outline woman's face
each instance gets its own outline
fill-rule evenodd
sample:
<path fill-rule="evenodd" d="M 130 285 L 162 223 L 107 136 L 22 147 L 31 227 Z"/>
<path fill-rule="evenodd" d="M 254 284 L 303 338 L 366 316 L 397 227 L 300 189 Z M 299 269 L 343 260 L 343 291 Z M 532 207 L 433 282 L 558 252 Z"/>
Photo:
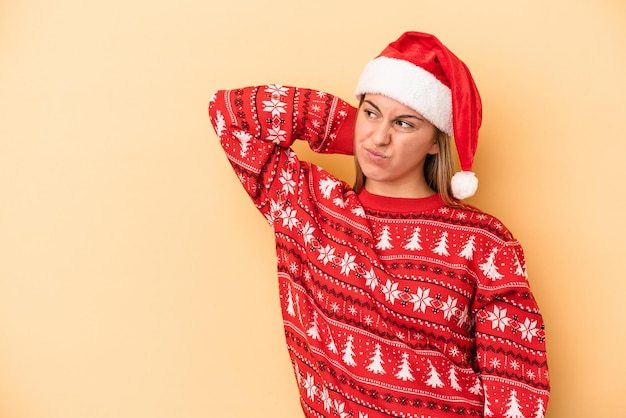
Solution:
<path fill-rule="evenodd" d="M 359 109 L 355 127 L 354 154 L 366 178 L 365 188 L 372 193 L 397 197 L 422 197 L 432 193 L 424 177 L 424 162 L 428 154 L 435 154 L 439 151 L 436 139 L 436 128 L 419 113 L 393 99 L 377 94 L 366 94 Z"/>

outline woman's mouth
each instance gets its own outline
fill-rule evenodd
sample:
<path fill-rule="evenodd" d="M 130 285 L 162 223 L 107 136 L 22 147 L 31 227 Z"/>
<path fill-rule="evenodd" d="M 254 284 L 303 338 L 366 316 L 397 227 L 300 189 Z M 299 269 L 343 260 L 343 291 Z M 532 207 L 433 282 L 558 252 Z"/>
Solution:
<path fill-rule="evenodd" d="M 367 149 L 365 149 L 369 158 L 375 161 L 378 161 L 386 159 L 387 157 L 383 152 L 365 148 Z"/>

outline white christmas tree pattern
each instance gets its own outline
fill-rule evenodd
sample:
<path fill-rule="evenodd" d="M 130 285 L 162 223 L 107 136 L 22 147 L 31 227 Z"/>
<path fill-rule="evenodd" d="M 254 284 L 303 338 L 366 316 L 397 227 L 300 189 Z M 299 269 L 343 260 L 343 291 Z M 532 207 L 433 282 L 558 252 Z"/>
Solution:
<path fill-rule="evenodd" d="M 448 235 L 447 231 L 444 231 L 439 239 L 438 243 L 436 245 L 432 250 L 435 253 L 441 256 L 449 256 L 447 239 Z"/>
<path fill-rule="evenodd" d="M 301 313 L 299 307 L 300 298 L 299 300 L 299 294 L 296 293 L 295 300 L 295 304 L 298 309 L 298 312 L 297 310 L 299 321 L 302 327 L 304 326 Z"/>
<path fill-rule="evenodd" d="M 459 384 L 456 372 L 456 368 L 453 366 L 451 366 L 449 371 L 448 376 L 450 382 L 450 386 L 455 390 L 459 391 L 463 390 Z"/>
<path fill-rule="evenodd" d="M 478 394 L 482 393 L 482 385 L 481 381 L 477 378 L 475 381 L 474 385 L 468 389 L 470 393 L 478 395 Z"/>
<path fill-rule="evenodd" d="M 370 364 L 366 366 L 366 369 L 375 374 L 383 374 L 386 372 L 383 368 L 384 361 L 382 359 L 382 355 L 381 348 L 380 344 L 376 343 L 375 348 L 373 355 L 370 359 L 371 360 Z"/>
<path fill-rule="evenodd" d="M 400 364 L 400 368 L 394 376 L 404 381 L 414 381 L 415 379 L 412 374 L 412 370 L 409 363 L 409 355 L 406 351 L 402 356 Z"/>
<path fill-rule="evenodd" d="M 422 250 L 420 232 L 420 227 L 416 227 L 413 232 L 409 240 L 403 247 L 404 249 L 409 250 L 415 251 L 416 250 Z"/>
<path fill-rule="evenodd" d="M 376 248 L 380 250 L 385 250 L 393 248 L 393 245 L 391 244 L 391 240 L 389 228 L 386 224 L 382 230 L 381 235 L 379 236 L 377 244 L 376 243 Z"/>
<path fill-rule="evenodd" d="M 545 418 L 545 406 L 542 398 L 538 398 L 536 409 L 534 413 L 533 418 Z"/>
<path fill-rule="evenodd" d="M 218 139 L 220 137 L 221 137 L 226 127 L 226 125 L 225 120 L 223 115 L 220 111 L 216 111 L 216 116 L 215 127 Z M 215 101 L 215 96 L 211 99 Z"/>
<path fill-rule="evenodd" d="M 328 341 L 327 347 L 329 350 L 335 354 L 338 354 L 338 350 L 335 343 L 334 339 L 333 339 L 331 331 L 329 327 L 327 325 L 327 330 L 329 342 Z"/>
<path fill-rule="evenodd" d="M 434 366 L 430 360 L 427 360 L 427 361 L 429 365 L 430 369 L 427 375 L 428 375 L 429 378 L 424 382 L 429 386 L 430 386 L 434 388 L 439 388 L 444 387 L 444 385 L 441 379 L 439 374 Z"/>
<path fill-rule="evenodd" d="M 527 277 L 526 268 L 526 264 L 522 265 L 518 257 L 516 255 L 515 260 L 516 260 L 515 265 L 516 267 L 515 274 L 522 277 Z"/>
<path fill-rule="evenodd" d="M 241 147 L 240 156 L 245 157 L 251 138 L 252 140 L 252 135 L 244 131 L 236 131 L 232 134 L 239 140 Z"/>
<path fill-rule="evenodd" d="M 292 291 L 290 286 L 288 286 L 287 305 L 287 309 L 286 307 L 287 312 L 290 316 L 295 317 L 295 312 L 293 298 Z"/>
<path fill-rule="evenodd" d="M 497 252 L 497 248 L 493 248 L 490 254 L 485 262 L 479 265 L 480 268 L 485 275 L 487 277 L 491 279 L 501 279 L 503 276 L 498 270 L 495 264 L 495 256 Z"/>
<path fill-rule="evenodd" d="M 319 332 L 318 322 L 317 317 L 318 319 L 318 315 L 316 311 L 314 311 L 313 314 L 313 320 L 310 322 L 311 326 L 307 331 L 307 335 L 316 340 L 321 340 Z"/>
<path fill-rule="evenodd" d="M 475 235 L 471 235 L 468 240 L 464 245 L 461 251 L 458 255 L 467 259 L 468 260 L 472 260 L 474 251 L 475 251 Z"/>
<path fill-rule="evenodd" d="M 347 337 L 347 341 L 342 351 L 343 355 L 342 359 L 344 363 L 350 366 L 356 366 L 356 363 L 353 357 L 354 357 L 355 354 L 353 350 L 353 337 L 354 336 L 350 335 Z"/>
<path fill-rule="evenodd" d="M 339 183 L 338 181 L 327 177 L 328 178 L 321 179 L 319 185 L 320 191 L 321 191 L 324 198 L 329 199 L 333 190 Z"/>
<path fill-rule="evenodd" d="M 333 203 L 337 206 L 341 208 L 343 208 L 347 207 L 348 203 L 349 202 L 345 199 L 341 197 L 337 197 L 333 199 Z"/>
<path fill-rule="evenodd" d="M 483 413 L 485 417 L 493 416 L 493 413 L 490 409 L 491 403 L 489 400 L 489 398 L 487 392 L 485 392 L 484 410 Z"/>
<path fill-rule="evenodd" d="M 505 405 L 509 408 L 506 411 L 503 416 L 507 418 L 526 418 L 521 411 L 521 407 L 517 398 L 517 391 L 512 389 L 509 399 L 508 403 Z"/>

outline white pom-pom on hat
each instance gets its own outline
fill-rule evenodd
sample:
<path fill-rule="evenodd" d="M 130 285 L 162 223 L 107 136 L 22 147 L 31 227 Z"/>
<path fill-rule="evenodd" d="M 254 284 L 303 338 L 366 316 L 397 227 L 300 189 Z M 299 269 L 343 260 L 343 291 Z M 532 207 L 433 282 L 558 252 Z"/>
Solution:
<path fill-rule="evenodd" d="M 474 172 L 468 171 L 461 171 L 454 174 L 451 180 L 452 193 L 454 197 L 460 200 L 468 198 L 472 196 L 476 193 L 478 186 L 478 180 Z"/>

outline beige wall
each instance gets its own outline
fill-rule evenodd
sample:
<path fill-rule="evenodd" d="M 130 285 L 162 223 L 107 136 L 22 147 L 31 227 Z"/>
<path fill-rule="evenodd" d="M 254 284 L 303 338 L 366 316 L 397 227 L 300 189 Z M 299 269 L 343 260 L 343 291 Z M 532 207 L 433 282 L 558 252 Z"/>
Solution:
<path fill-rule="evenodd" d="M 270 231 L 248 200 L 220 152 L 205 111 L 214 89 L 269 82 L 315 87 L 349 98 L 363 65 L 404 30 L 433 31 L 469 64 L 483 95 L 485 115 L 476 167 L 482 185 L 473 203 L 501 218 L 516 234 L 526 249 L 531 282 L 547 321 L 553 391 L 548 418 L 619 417 L 626 411 L 626 365 L 624 243 L 626 208 L 624 176 L 626 89 L 626 7 L 622 1 L 365 1 L 222 1 L 106 0 L 3 0 L 0 4 L 0 417 L 8 418 L 300 417 L 296 387 L 283 344 Z M 352 175 L 350 159 L 311 157 L 347 180 Z"/>

